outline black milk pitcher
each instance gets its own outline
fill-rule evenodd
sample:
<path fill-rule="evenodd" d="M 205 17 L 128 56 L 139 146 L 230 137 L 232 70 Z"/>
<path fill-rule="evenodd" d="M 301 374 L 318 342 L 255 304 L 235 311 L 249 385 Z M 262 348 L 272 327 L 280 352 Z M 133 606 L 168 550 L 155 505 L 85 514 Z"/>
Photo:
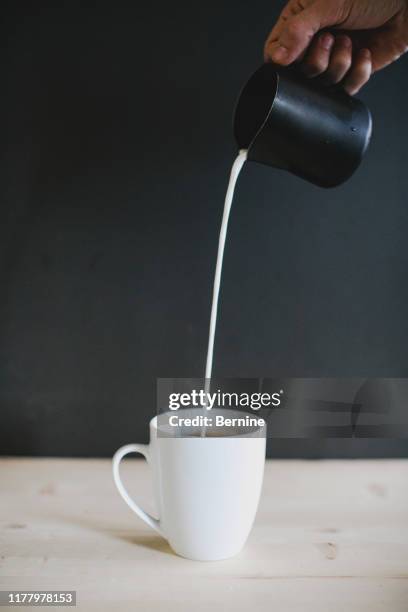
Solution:
<path fill-rule="evenodd" d="M 248 160 L 284 169 L 316 185 L 327 188 L 338 186 L 349 178 L 358 167 L 368 146 L 371 134 L 372 122 L 370 112 L 361 101 L 348 95 L 338 86 L 326 86 L 318 79 L 310 79 L 300 74 L 296 68 L 281 68 L 271 64 L 264 64 L 252 76 L 242 90 L 235 109 L 233 124 L 235 138 L 240 149 L 246 149 Z"/>

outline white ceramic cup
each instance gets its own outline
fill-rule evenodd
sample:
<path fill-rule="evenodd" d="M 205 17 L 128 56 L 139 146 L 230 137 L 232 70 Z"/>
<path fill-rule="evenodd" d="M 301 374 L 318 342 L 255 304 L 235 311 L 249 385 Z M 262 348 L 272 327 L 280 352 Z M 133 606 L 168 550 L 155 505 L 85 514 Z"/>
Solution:
<path fill-rule="evenodd" d="M 224 559 L 236 555 L 244 546 L 253 524 L 261 492 L 265 460 L 266 428 L 259 428 L 252 435 L 243 429 L 232 432 L 223 432 L 226 437 L 197 437 L 197 432 L 189 437 L 162 437 L 158 432 L 158 421 L 156 416 L 150 423 L 150 444 L 131 444 L 121 447 L 113 456 L 113 478 L 120 494 L 129 507 L 142 519 L 165 538 L 177 554 L 190 559 L 206 561 Z M 120 477 L 119 466 L 121 461 L 128 453 L 140 453 L 145 457 L 151 467 L 158 520 L 146 512 L 128 495 Z M 242 414 L 228 409 L 228 416 L 243 416 Z M 209 428 L 210 436 L 214 428 Z"/>

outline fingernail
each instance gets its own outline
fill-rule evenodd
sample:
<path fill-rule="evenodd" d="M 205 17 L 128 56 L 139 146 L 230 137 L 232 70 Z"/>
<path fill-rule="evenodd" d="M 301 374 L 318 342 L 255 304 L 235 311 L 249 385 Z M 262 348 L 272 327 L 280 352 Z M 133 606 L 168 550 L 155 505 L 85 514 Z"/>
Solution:
<path fill-rule="evenodd" d="M 350 38 L 348 36 L 344 35 L 341 35 L 337 36 L 337 38 L 338 43 L 340 43 L 343 47 L 348 48 L 352 47 L 352 42 Z"/>
<path fill-rule="evenodd" d="M 333 36 L 329 34 L 326 34 L 322 36 L 321 41 L 320 41 L 323 48 L 327 50 L 330 50 L 333 45 L 334 41 L 334 40 Z"/>
<path fill-rule="evenodd" d="M 285 47 L 281 46 L 279 46 L 274 49 L 273 49 L 271 54 L 272 60 L 278 62 L 278 63 L 286 60 L 288 56 L 288 51 Z"/>
<path fill-rule="evenodd" d="M 356 87 L 352 85 L 348 85 L 346 84 L 344 85 L 344 89 L 350 96 L 354 96 L 360 89 L 360 87 Z"/>

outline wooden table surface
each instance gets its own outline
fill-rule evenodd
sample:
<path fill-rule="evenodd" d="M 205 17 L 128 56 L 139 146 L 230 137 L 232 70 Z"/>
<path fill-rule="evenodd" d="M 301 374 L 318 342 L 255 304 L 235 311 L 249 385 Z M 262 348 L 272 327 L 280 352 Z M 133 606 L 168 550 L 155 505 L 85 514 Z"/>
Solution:
<path fill-rule="evenodd" d="M 268 461 L 261 502 L 254 528 L 243 552 L 231 560 L 203 563 L 190 561 L 174 555 L 164 540 L 153 532 L 128 509 L 114 489 L 109 460 L 45 459 L 1 459 L 0 467 L 0 590 L 33 589 L 76 590 L 79 610 L 204 611 L 253 611 L 301 612 L 408 611 L 408 461 Z M 124 462 L 123 473 L 130 490 L 149 509 L 150 483 L 147 465 L 141 460 L 132 459 Z"/>

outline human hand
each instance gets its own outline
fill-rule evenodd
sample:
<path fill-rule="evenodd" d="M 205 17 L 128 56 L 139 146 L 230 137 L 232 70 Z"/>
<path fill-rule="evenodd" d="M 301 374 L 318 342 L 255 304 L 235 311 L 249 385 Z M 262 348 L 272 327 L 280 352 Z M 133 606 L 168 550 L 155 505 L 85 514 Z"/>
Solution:
<path fill-rule="evenodd" d="M 324 74 L 328 82 L 335 83 L 341 82 L 345 90 L 353 96 L 369 79 L 372 73 L 392 63 L 408 50 L 408 0 L 289 0 L 265 43 L 264 53 L 265 61 L 270 61 L 285 66 L 297 61 L 306 75 L 312 77 Z"/>

